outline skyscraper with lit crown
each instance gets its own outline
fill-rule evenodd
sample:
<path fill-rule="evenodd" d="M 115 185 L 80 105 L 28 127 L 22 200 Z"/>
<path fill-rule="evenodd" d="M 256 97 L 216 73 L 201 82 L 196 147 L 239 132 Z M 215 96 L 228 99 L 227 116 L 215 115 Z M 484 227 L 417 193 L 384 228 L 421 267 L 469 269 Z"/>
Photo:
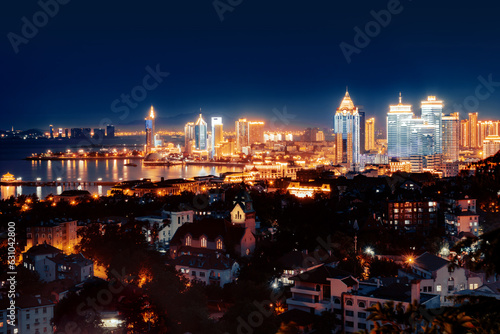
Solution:
<path fill-rule="evenodd" d="M 342 151 L 345 156 L 342 160 L 349 164 L 354 164 L 359 163 L 361 151 L 360 140 L 360 119 L 361 119 L 358 108 L 354 104 L 346 88 L 345 95 L 334 117 L 334 134 L 342 134 L 343 145 Z"/>
<path fill-rule="evenodd" d="M 196 123 L 195 124 L 195 145 L 197 150 L 206 150 L 208 149 L 208 145 L 207 141 L 208 137 L 207 132 L 207 124 L 202 117 L 202 114 L 200 113 L 199 117 Z M 200 111 L 201 113 L 201 108 Z"/>
<path fill-rule="evenodd" d="M 389 111 L 387 115 L 387 129 L 388 151 L 388 156 L 398 158 L 409 158 L 410 154 L 410 139 L 412 120 L 414 116 L 411 105 L 406 105 L 402 103 L 402 97 L 400 92 L 399 97 L 399 104 L 389 106 Z"/>
<path fill-rule="evenodd" d="M 154 146 L 155 124 L 155 114 L 153 106 L 151 106 L 150 112 L 149 116 L 145 118 L 146 141 L 146 144 L 145 148 L 146 154 L 151 152 L 151 150 Z"/>

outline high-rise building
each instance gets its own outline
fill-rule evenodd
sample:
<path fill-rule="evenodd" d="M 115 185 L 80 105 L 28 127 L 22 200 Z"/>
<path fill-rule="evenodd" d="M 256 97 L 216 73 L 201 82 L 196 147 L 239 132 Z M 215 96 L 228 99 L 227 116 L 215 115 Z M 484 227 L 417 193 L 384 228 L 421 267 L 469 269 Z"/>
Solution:
<path fill-rule="evenodd" d="M 63 128 L 59 128 L 58 131 L 58 138 L 62 138 L 63 136 Z"/>
<path fill-rule="evenodd" d="M 249 140 L 249 123 L 246 118 L 242 118 L 235 122 L 236 142 L 236 151 L 241 152 L 243 147 L 249 146 L 250 145 Z"/>
<path fill-rule="evenodd" d="M 366 123 L 365 112 L 360 110 L 358 112 L 360 116 L 360 154 L 364 153 L 365 149 L 365 144 L 366 138 L 365 140 L 366 132 Z"/>
<path fill-rule="evenodd" d="M 443 149 L 442 140 L 442 128 L 443 130 L 442 121 L 443 105 L 443 101 L 437 100 L 435 96 L 428 96 L 427 100 L 421 102 L 421 118 L 429 125 L 434 126 L 434 154 L 442 154 Z"/>
<path fill-rule="evenodd" d="M 343 149 L 343 140 L 342 135 L 340 132 L 339 134 L 335 134 L 333 135 L 335 139 L 335 157 L 336 159 L 335 164 L 341 164 L 343 161 L 344 160 L 343 155 L 344 150 Z"/>
<path fill-rule="evenodd" d="M 101 141 L 105 138 L 105 129 L 98 128 L 94 128 L 93 136 L 93 140 L 94 139 Z"/>
<path fill-rule="evenodd" d="M 481 145 L 478 141 L 478 125 L 477 127 L 478 119 L 478 113 L 476 112 L 474 113 L 469 113 L 469 136 L 470 138 L 469 147 L 473 149 L 477 148 Z"/>
<path fill-rule="evenodd" d="M 483 158 L 486 158 L 495 155 L 500 149 L 500 136 L 495 135 L 491 135 L 486 137 L 483 142 Z"/>
<path fill-rule="evenodd" d="M 53 139 L 54 138 L 53 129 L 53 125 L 50 125 L 49 128 L 49 133 L 50 139 Z"/>
<path fill-rule="evenodd" d="M 316 137 L 315 141 L 320 142 L 326 141 L 325 140 L 324 132 L 323 131 L 319 131 L 316 133 Z"/>
<path fill-rule="evenodd" d="M 207 124 L 202 117 L 202 116 L 201 112 L 197 121 L 196 120 L 194 131 L 195 129 L 195 146 L 197 150 L 201 150 L 203 151 L 208 150 L 208 131 Z"/>
<path fill-rule="evenodd" d="M 65 138 L 69 138 L 69 129 L 67 128 L 64 129 L 65 133 Z"/>
<path fill-rule="evenodd" d="M 212 157 L 216 157 L 216 149 L 215 149 L 217 145 L 224 141 L 223 134 L 223 128 L 222 117 L 212 117 L 211 120 L 211 147 Z"/>
<path fill-rule="evenodd" d="M 455 112 L 447 116 L 442 116 L 443 128 L 442 138 L 443 148 L 443 161 L 458 161 L 459 157 L 460 135 L 460 124 L 459 113 Z"/>
<path fill-rule="evenodd" d="M 264 143 L 264 127 L 265 123 L 260 121 L 251 121 L 248 123 L 249 129 L 249 145 L 256 144 Z"/>
<path fill-rule="evenodd" d="M 106 130 L 106 137 L 109 138 L 114 138 L 115 136 L 115 127 L 112 125 L 107 125 Z"/>
<path fill-rule="evenodd" d="M 400 92 L 399 99 L 399 103 L 396 105 L 390 105 L 388 114 L 387 115 L 387 130 L 388 152 L 388 156 L 391 158 L 409 158 L 410 154 L 410 133 L 411 123 L 414 116 L 411 105 L 406 105 L 402 103 L 402 97 Z"/>
<path fill-rule="evenodd" d="M 416 118 L 411 121 L 410 132 L 410 156 L 427 156 L 434 155 L 436 151 L 435 146 L 437 145 L 436 141 L 435 132 L 435 125 L 429 124 L 422 119 Z"/>
<path fill-rule="evenodd" d="M 185 135 L 185 139 L 184 150 L 187 153 L 191 153 L 192 147 L 194 143 L 195 137 L 195 127 L 194 122 L 188 122 L 185 126 L 184 131 Z"/>
<path fill-rule="evenodd" d="M 148 118 L 147 116 L 145 119 L 146 143 L 145 150 L 146 154 L 150 153 L 151 149 L 155 146 L 154 140 L 155 130 L 154 126 L 155 124 L 155 115 L 154 110 L 152 105 L 150 111 Z"/>
<path fill-rule="evenodd" d="M 463 148 L 469 148 L 470 146 L 470 130 L 469 121 L 466 119 L 460 121 L 460 146 Z"/>
<path fill-rule="evenodd" d="M 375 118 L 370 118 L 365 121 L 365 143 L 364 141 L 366 151 L 374 150 L 376 148 L 375 143 Z"/>
<path fill-rule="evenodd" d="M 339 107 L 336 111 L 334 118 L 334 134 L 342 134 L 343 141 L 345 141 L 345 152 L 352 150 L 352 161 L 346 161 L 344 162 L 356 164 L 359 163 L 361 151 L 360 140 L 360 119 L 361 119 L 358 108 L 354 104 L 347 90 L 346 93 Z M 352 140 L 348 142 L 348 134 L 352 134 Z"/>
<path fill-rule="evenodd" d="M 307 128 L 304 133 L 304 135 L 301 141 L 310 142 L 316 141 L 316 137 L 319 130 L 318 128 Z"/>

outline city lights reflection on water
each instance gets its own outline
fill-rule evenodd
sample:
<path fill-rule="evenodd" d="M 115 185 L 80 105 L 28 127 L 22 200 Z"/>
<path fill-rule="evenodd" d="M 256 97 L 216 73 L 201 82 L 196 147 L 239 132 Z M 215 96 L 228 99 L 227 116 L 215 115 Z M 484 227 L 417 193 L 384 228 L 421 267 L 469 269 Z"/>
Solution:
<path fill-rule="evenodd" d="M 42 161 L 16 161 L 11 171 L 16 178 L 21 177 L 23 181 L 43 181 L 78 182 L 78 178 L 83 182 L 96 181 L 100 179 L 104 181 L 119 182 L 123 180 L 135 180 L 143 178 L 148 178 L 158 182 L 162 176 L 166 179 L 179 178 L 189 178 L 197 176 L 216 175 L 226 172 L 239 172 L 241 168 L 231 167 L 187 166 L 183 165 L 171 166 L 143 166 L 140 160 L 132 159 L 121 160 L 113 159 L 114 160 Z M 13 196 L 36 194 L 40 199 L 50 194 L 59 194 L 64 190 L 80 188 L 87 190 L 92 194 L 106 195 L 107 191 L 110 187 L 104 186 L 93 186 L 83 185 L 79 188 L 77 184 L 68 185 L 63 184 L 56 187 L 38 186 L 34 187 L 20 186 L 1 186 L 1 198 L 4 199 Z M 130 163 L 136 164 L 138 166 L 124 166 Z"/>

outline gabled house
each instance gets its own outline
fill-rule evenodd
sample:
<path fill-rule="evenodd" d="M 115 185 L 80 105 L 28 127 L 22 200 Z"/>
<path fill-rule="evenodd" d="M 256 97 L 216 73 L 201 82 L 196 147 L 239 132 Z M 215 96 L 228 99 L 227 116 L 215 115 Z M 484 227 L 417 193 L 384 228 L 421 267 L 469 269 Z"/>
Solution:
<path fill-rule="evenodd" d="M 420 288 L 422 292 L 432 294 L 439 295 L 441 305 L 447 306 L 454 305 L 450 298 L 456 293 L 466 289 L 472 285 L 478 287 L 482 285 L 482 279 L 480 275 L 477 275 L 464 268 L 458 267 L 446 260 L 438 256 L 425 252 L 410 263 L 410 271 L 399 270 L 398 275 L 412 279 L 420 279 Z"/>
<path fill-rule="evenodd" d="M 183 254 L 176 258 L 172 263 L 179 272 L 192 282 L 194 281 L 203 283 L 207 285 L 214 284 L 222 287 L 226 284 L 235 281 L 239 273 L 239 266 L 237 262 L 217 252 L 211 252 L 204 254 L 192 254 Z"/>

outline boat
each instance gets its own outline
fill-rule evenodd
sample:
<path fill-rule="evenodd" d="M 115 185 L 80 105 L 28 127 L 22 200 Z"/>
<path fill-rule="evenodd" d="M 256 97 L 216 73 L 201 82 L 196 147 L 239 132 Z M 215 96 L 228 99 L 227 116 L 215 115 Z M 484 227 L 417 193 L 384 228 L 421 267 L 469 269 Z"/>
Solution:
<path fill-rule="evenodd" d="M 133 163 L 127 163 L 123 165 L 126 166 L 137 167 L 137 164 Z"/>

